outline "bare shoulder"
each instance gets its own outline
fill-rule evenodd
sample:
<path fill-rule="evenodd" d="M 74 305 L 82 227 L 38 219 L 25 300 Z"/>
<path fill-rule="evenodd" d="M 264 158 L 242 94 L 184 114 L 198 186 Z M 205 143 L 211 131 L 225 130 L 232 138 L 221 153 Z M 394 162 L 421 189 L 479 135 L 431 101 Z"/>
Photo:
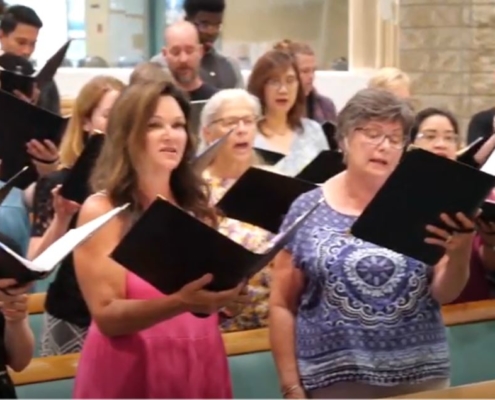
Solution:
<path fill-rule="evenodd" d="M 111 202 L 107 195 L 100 193 L 95 194 L 87 198 L 81 207 L 78 220 L 78 225 L 81 225 L 85 223 L 95 219 L 108 212 L 112 210 L 114 207 Z"/>

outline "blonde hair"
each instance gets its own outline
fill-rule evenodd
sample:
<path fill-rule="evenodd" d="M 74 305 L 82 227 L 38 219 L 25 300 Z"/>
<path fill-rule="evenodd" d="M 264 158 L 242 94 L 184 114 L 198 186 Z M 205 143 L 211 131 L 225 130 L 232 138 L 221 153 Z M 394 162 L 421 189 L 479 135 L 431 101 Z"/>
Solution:
<path fill-rule="evenodd" d="M 122 91 L 125 86 L 123 82 L 111 76 L 96 76 L 83 86 L 78 95 L 73 105 L 71 117 L 66 131 L 62 139 L 59 150 L 61 163 L 62 167 L 71 167 L 80 155 L 84 147 L 84 122 L 89 119 L 105 94 L 109 91 L 113 90 Z"/>
<path fill-rule="evenodd" d="M 389 90 L 394 88 L 398 85 L 402 85 L 409 88 L 411 83 L 409 76 L 398 68 L 390 67 L 379 69 L 376 73 L 368 82 L 368 88 L 381 89 Z"/>
<path fill-rule="evenodd" d="M 173 79 L 170 73 L 166 70 L 159 63 L 149 61 L 138 64 L 134 69 L 130 76 L 129 80 L 129 84 L 132 85 L 137 83 L 156 82 L 171 82 Z"/>

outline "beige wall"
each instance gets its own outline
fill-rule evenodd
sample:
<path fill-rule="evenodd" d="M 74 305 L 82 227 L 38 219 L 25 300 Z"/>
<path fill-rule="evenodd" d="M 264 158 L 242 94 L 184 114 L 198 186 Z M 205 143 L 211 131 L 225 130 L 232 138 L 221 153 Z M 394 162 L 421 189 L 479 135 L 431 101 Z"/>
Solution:
<path fill-rule="evenodd" d="M 438 106 L 447 108 L 456 113 L 461 122 L 463 133 L 472 114 L 495 105 L 495 0 L 401 0 L 400 9 L 400 67 L 411 75 L 413 82 L 413 93 L 422 106 Z"/>
<path fill-rule="evenodd" d="M 275 42 L 284 38 L 306 42 L 313 46 L 318 56 L 321 68 L 329 68 L 334 59 L 348 56 L 348 0 L 232 0 L 227 0 L 227 10 L 222 31 L 222 47 L 225 52 L 236 56 L 249 58 L 251 62 L 255 59 Z"/>

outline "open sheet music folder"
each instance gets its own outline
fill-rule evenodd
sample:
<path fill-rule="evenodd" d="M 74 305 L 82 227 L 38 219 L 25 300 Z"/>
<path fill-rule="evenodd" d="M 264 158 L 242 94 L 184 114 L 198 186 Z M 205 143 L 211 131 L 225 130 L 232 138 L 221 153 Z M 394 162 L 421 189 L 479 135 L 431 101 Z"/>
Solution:
<path fill-rule="evenodd" d="M 89 185 L 89 181 L 92 171 L 105 142 L 105 135 L 96 133 L 91 135 L 81 154 L 73 166 L 69 171 L 60 189 L 60 195 L 66 199 L 82 204 L 91 193 Z"/>
<path fill-rule="evenodd" d="M 268 244 L 267 249 L 258 253 L 249 250 L 167 201 L 159 198 L 150 206 L 113 251 L 111 257 L 126 268 L 146 281 L 165 294 L 171 294 L 177 292 L 185 285 L 209 273 L 213 274 L 213 281 L 207 289 L 215 291 L 230 289 L 257 273 L 269 263 L 288 241 L 300 226 L 320 204 L 320 201 L 296 220 L 294 224 Z"/>
<path fill-rule="evenodd" d="M 251 167 L 233 184 L 216 205 L 226 217 L 248 223 L 274 233 L 278 232 L 285 216 L 294 200 L 302 194 L 316 188 L 315 184 L 262 169 Z"/>
<path fill-rule="evenodd" d="M 301 172 L 296 175 L 296 178 L 317 184 L 321 184 L 332 177 L 345 170 L 345 166 L 342 152 L 333 150 L 324 150 L 317 155 Z"/>
<path fill-rule="evenodd" d="M 77 228 L 69 230 L 67 233 L 56 241 L 41 254 L 32 261 L 25 258 L 19 255 L 2 243 L 0 242 L 1 263 L 0 264 L 0 279 L 11 278 L 16 280 L 20 284 L 24 284 L 34 280 L 43 279 L 51 273 L 64 258 L 72 252 L 75 248 L 123 210 L 127 208 L 127 205 L 114 209 L 91 221 Z"/>
<path fill-rule="evenodd" d="M 215 159 L 219 151 L 228 138 L 235 130 L 235 128 L 227 132 L 226 134 L 212 142 L 212 143 L 195 156 L 192 162 L 193 169 L 200 175 Z"/>
<path fill-rule="evenodd" d="M 429 265 L 435 265 L 445 253 L 443 248 L 425 243 L 424 238 L 433 236 L 426 229 L 426 224 L 446 228 L 440 218 L 441 212 L 453 216 L 460 211 L 470 217 L 474 216 L 495 185 L 495 177 L 463 164 L 420 149 L 415 149 L 406 153 L 402 161 L 393 172 L 351 228 L 351 233 L 356 237 L 424 262 Z"/>

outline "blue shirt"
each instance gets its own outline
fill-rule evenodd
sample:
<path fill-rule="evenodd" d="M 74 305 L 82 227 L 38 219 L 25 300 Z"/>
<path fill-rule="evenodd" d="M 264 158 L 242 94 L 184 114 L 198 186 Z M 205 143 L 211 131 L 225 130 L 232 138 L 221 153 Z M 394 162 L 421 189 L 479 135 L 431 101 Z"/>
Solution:
<path fill-rule="evenodd" d="M 296 355 L 302 382 L 306 390 L 324 388 L 338 382 L 357 382 L 379 386 L 391 386 L 399 384 L 413 384 L 432 379 L 448 377 L 450 366 L 446 330 L 443 324 L 440 306 L 432 297 L 429 289 L 433 274 L 433 268 L 421 262 L 351 236 L 348 232 L 356 217 L 341 214 L 324 203 L 313 213 L 297 232 L 286 248 L 292 254 L 295 266 L 304 273 L 306 284 L 299 305 L 296 323 Z M 318 188 L 301 196 L 293 203 L 281 229 L 282 231 L 323 196 L 322 189 Z"/>
<path fill-rule="evenodd" d="M 24 201 L 24 194 L 22 190 L 14 188 L 0 206 L 0 232 L 14 240 L 20 247 L 22 252 L 21 255 L 26 255 L 29 243 L 30 235 L 30 226 L 29 213 Z M 0 182 L 0 187 L 3 186 L 4 182 Z"/>
<path fill-rule="evenodd" d="M 301 119 L 302 126 L 297 130 L 289 152 L 287 155 L 274 166 L 276 170 L 285 175 L 294 176 L 303 170 L 313 159 L 317 157 L 319 153 L 325 150 L 329 150 L 329 146 L 326 138 L 321 126 L 316 122 L 306 118 Z M 274 150 L 261 132 L 258 132 L 253 147 L 274 151 Z"/>

